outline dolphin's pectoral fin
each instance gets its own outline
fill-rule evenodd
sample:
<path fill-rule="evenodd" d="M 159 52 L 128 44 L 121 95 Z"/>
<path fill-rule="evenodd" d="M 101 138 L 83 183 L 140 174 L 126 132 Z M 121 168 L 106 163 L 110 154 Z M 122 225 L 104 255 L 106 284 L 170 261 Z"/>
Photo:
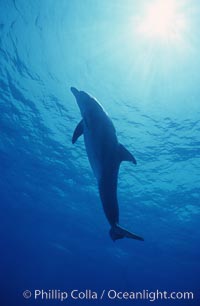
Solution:
<path fill-rule="evenodd" d="M 83 120 L 81 120 L 75 129 L 73 135 L 72 140 L 73 145 L 77 140 L 83 133 Z"/>
<path fill-rule="evenodd" d="M 141 237 L 135 234 L 130 232 L 123 228 L 118 225 L 113 225 L 115 226 L 111 227 L 110 232 L 110 236 L 113 241 L 118 240 L 116 239 L 121 239 L 126 237 L 127 238 L 135 239 L 138 240 L 143 241 L 145 240 Z"/>
<path fill-rule="evenodd" d="M 119 149 L 120 161 L 130 161 L 134 163 L 135 164 L 137 164 L 136 160 L 132 154 L 121 144 L 119 144 Z"/>

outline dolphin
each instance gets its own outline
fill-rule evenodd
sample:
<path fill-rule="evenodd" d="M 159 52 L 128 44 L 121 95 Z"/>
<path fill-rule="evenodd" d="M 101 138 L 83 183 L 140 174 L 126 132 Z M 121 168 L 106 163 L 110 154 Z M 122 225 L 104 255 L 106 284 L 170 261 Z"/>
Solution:
<path fill-rule="evenodd" d="M 85 92 L 77 90 L 75 87 L 71 87 L 71 91 L 73 94 L 79 107 L 82 117 L 82 119 L 74 130 L 72 141 L 73 145 L 81 135 L 84 135 L 84 140 L 87 153 L 90 164 L 98 183 L 99 192 L 105 215 L 111 227 L 109 232 L 112 240 L 114 241 L 125 237 L 144 241 L 142 237 L 128 231 L 120 226 L 119 225 L 119 212 L 117 196 L 117 184 L 119 168 L 122 161 L 129 161 L 136 164 L 136 160 L 132 154 L 121 144 L 118 141 L 115 128 L 110 118 L 100 103 L 96 99 Z"/>

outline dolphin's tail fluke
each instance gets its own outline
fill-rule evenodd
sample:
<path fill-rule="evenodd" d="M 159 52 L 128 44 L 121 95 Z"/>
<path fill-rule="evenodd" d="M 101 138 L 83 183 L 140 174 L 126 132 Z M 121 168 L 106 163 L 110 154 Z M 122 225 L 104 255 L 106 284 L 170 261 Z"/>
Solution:
<path fill-rule="evenodd" d="M 130 232 L 123 228 L 118 225 L 113 225 L 115 226 L 112 226 L 109 233 L 110 233 L 110 236 L 113 241 L 118 240 L 116 239 L 121 239 L 127 237 L 125 238 L 130 238 L 142 241 L 144 241 L 144 239 L 142 237 L 138 236 L 135 234 Z"/>

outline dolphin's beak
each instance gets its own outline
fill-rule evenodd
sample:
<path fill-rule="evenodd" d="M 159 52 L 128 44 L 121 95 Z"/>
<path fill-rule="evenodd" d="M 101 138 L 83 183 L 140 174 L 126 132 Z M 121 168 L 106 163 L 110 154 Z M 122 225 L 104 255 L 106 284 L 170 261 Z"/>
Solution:
<path fill-rule="evenodd" d="M 71 91 L 75 97 L 76 98 L 78 98 L 79 92 L 75 87 L 71 87 Z"/>

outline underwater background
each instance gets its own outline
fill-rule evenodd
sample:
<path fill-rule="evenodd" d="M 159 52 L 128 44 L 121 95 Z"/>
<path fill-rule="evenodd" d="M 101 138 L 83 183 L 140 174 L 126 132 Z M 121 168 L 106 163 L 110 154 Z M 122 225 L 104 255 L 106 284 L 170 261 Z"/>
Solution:
<path fill-rule="evenodd" d="M 0 220 L 0 300 L 2 306 L 78 304 L 90 305 L 151 305 L 200 305 L 200 228 L 199 224 L 200 210 L 200 106 L 200 18 L 200 3 L 196 1 L 177 0 L 178 10 L 187 25 L 182 32 L 176 33 L 179 38 L 165 40 L 146 37 L 136 30 L 145 10 L 146 5 L 154 2 L 149 0 L 0 0 Z M 114 243 L 108 235 L 109 225 L 104 215 L 97 188 L 97 184 L 88 161 L 82 136 L 73 146 L 71 140 L 75 128 L 81 118 L 77 104 L 70 90 L 71 85 L 96 97 L 107 111 L 115 126 L 119 141 L 136 157 L 137 165 L 126 162 L 121 163 L 118 185 L 118 195 L 121 225 L 143 237 L 144 242 L 127 239 L 118 240 Z M 152 302 L 148 300 L 70 300 L 62 301 L 25 299 L 22 293 L 26 290 L 32 291 L 37 289 L 81 290 L 89 289 L 99 292 L 112 289 L 119 291 L 193 291 L 194 300 L 159 300 Z"/>

